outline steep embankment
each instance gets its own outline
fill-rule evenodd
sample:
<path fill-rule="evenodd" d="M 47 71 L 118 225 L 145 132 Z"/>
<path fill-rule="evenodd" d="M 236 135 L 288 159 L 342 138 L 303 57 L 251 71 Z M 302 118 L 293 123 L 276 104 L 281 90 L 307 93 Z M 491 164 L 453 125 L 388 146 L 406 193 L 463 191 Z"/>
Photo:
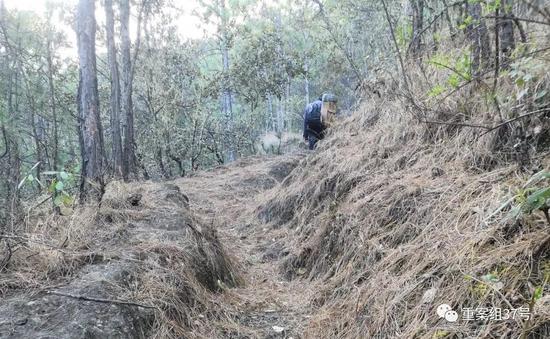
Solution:
<path fill-rule="evenodd" d="M 32 215 L 27 225 L 27 232 L 13 239 L 12 258 L 0 278 L 0 291 L 2 295 L 0 306 L 0 338 L 135 338 L 193 336 L 209 331 L 211 327 L 206 318 L 217 318 L 221 309 L 214 304 L 213 296 L 225 286 L 234 286 L 239 279 L 217 236 L 215 228 L 201 222 L 189 207 L 188 199 L 175 184 L 151 183 L 128 184 L 112 183 L 108 188 L 99 208 L 81 208 L 71 216 Z"/>
<path fill-rule="evenodd" d="M 476 138 L 473 129 L 422 124 L 403 111 L 400 103 L 376 98 L 367 102 L 361 111 L 348 118 L 332 131 L 332 135 L 273 191 L 258 211 L 258 216 L 272 227 L 288 230 L 285 248 L 290 254 L 279 264 L 280 272 L 289 279 L 317 282 L 321 288 L 309 302 L 317 309 L 303 331 L 306 337 L 362 338 L 517 337 L 541 338 L 550 336 L 550 245 L 549 226 L 541 212 L 516 220 L 506 218 L 508 208 L 496 213 L 502 203 L 525 184 L 533 172 L 521 168 L 502 147 L 507 141 L 502 133 L 490 133 Z M 517 313 L 514 319 L 465 318 L 464 311 L 484 308 L 519 309 L 531 314 L 531 319 Z M 459 315 L 458 322 L 450 322 L 437 316 L 436 309 L 439 304 L 449 304 Z M 550 168 L 550 157 L 543 147 L 528 167 L 538 170 Z M 530 122 L 535 125 L 549 127 L 545 119 Z"/>

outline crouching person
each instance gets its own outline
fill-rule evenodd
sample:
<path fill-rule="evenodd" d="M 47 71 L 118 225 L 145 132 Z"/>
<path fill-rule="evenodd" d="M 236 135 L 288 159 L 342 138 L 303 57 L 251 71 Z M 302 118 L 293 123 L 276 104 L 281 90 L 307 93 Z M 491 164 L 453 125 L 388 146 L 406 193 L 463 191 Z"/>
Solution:
<path fill-rule="evenodd" d="M 324 138 L 325 131 L 331 123 L 333 117 L 336 113 L 336 97 L 330 94 L 324 94 L 313 102 L 307 105 L 304 111 L 304 117 L 303 136 L 305 141 L 308 145 L 310 150 L 315 149 L 317 142 Z"/>

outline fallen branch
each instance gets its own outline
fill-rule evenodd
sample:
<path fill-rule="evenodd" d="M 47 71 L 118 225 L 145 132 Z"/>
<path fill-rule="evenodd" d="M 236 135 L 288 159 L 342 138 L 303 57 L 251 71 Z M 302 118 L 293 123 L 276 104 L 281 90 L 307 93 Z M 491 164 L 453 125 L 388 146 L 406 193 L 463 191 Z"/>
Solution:
<path fill-rule="evenodd" d="M 545 108 L 537 110 L 536 110 L 516 117 L 503 122 L 495 126 L 490 128 L 481 134 L 480 137 L 503 126 L 513 122 L 521 119 L 525 117 L 541 113 L 545 113 L 549 111 L 549 108 Z"/>
<path fill-rule="evenodd" d="M 55 291 L 47 291 L 48 294 L 67 297 L 80 300 L 90 301 L 102 303 L 106 303 L 115 304 L 135 306 L 144 308 L 153 309 L 157 309 L 157 307 L 138 303 L 129 301 L 115 300 L 111 299 L 95 298 L 78 295 L 69 294 Z"/>
<path fill-rule="evenodd" d="M 491 127 L 483 125 L 472 124 L 464 123 L 445 122 L 439 121 L 431 121 L 423 120 L 422 123 L 429 124 L 447 125 L 452 126 L 467 127 L 476 128 L 480 128 L 484 129 L 489 130 Z"/>

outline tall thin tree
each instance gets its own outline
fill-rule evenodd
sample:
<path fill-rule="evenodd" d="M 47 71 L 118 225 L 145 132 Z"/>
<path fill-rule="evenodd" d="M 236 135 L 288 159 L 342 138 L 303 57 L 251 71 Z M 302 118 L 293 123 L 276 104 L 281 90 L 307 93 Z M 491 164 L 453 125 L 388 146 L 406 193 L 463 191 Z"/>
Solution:
<path fill-rule="evenodd" d="M 412 39 L 410 44 L 409 49 L 414 56 L 419 56 L 422 46 L 422 36 L 424 16 L 424 0 L 414 0 L 410 2 L 412 9 Z"/>
<path fill-rule="evenodd" d="M 229 57 L 229 43 L 228 20 L 228 15 L 225 4 L 225 0 L 219 0 L 218 6 L 219 14 L 221 22 L 220 27 L 221 34 L 220 35 L 220 45 L 222 57 L 223 71 L 222 110 L 225 120 L 226 127 L 225 144 L 226 160 L 230 162 L 235 160 L 235 154 L 233 142 L 233 108 L 232 101 L 233 101 L 229 75 L 230 62 Z"/>
<path fill-rule="evenodd" d="M 500 44 L 501 62 L 501 67 L 505 68 L 508 67 L 511 54 L 515 47 L 513 12 L 514 0 L 502 0 L 501 7 L 502 19 L 499 25 Z"/>
<path fill-rule="evenodd" d="M 82 202 L 99 200 L 103 192 L 104 147 L 100 114 L 96 62 L 95 39 L 96 30 L 95 9 L 95 0 L 80 0 L 77 9 L 76 26 L 79 66 L 79 82 L 77 103 L 79 116 L 79 135 L 81 150 L 82 164 L 80 190 L 80 198 Z"/>
<path fill-rule="evenodd" d="M 123 173 L 122 169 L 123 165 L 123 155 L 120 120 L 121 100 L 120 82 L 115 41 L 114 24 L 114 17 L 112 4 L 112 0 L 105 0 L 106 30 L 106 35 L 109 67 L 110 71 L 110 105 L 111 111 L 110 118 L 112 146 L 112 156 L 113 174 L 117 177 L 122 177 Z"/>
<path fill-rule="evenodd" d="M 54 28 L 52 25 L 52 13 L 51 9 L 48 9 L 48 14 L 47 18 L 48 22 L 48 35 L 46 47 L 47 74 L 48 84 L 49 104 L 52 116 L 53 134 L 53 152 L 52 156 L 53 160 L 52 167 L 53 170 L 59 170 L 59 161 L 60 163 L 59 154 L 59 123 L 57 113 L 57 102 L 55 94 L 54 69 L 53 59 L 54 53 Z"/>
<path fill-rule="evenodd" d="M 124 122 L 123 127 L 123 173 L 124 179 L 128 180 L 130 176 L 136 176 L 136 170 L 135 142 L 134 131 L 134 117 L 132 95 L 133 79 L 131 51 L 131 43 L 129 30 L 130 6 L 129 0 L 120 0 L 120 19 L 121 27 L 120 31 L 121 37 L 121 43 L 122 83 L 122 100 L 121 105 Z"/>
<path fill-rule="evenodd" d="M 15 34 L 17 40 L 14 44 L 10 43 L 10 39 L 8 31 L 7 14 L 3 0 L 0 0 L 0 24 L 1 42 L 5 50 L 5 56 L 3 66 L 4 69 L 2 73 L 6 83 L 5 88 L 5 102 L 7 113 L 7 121 L 2 120 L 2 124 L 1 128 L 5 145 L 5 149 L 0 158 L 6 158 L 1 169 L 6 193 L 6 199 L 4 202 L 6 213 L 4 216 L 0 216 L 0 223 L 10 226 L 11 231 L 15 224 L 15 218 L 19 211 L 19 191 L 17 186 L 20 179 L 20 169 L 21 165 L 20 148 L 17 134 L 12 125 L 16 115 L 20 113 L 18 103 L 18 73 L 21 68 L 21 64 L 19 52 L 21 49 L 20 28 L 17 24 Z M 0 232 L 4 231 L 1 224 L 0 226 Z"/>
<path fill-rule="evenodd" d="M 465 2 L 466 12 L 472 20 L 466 30 L 467 36 L 471 42 L 472 47 L 471 56 L 471 62 L 472 74 L 477 75 L 490 63 L 490 46 L 489 35 L 485 21 L 485 20 L 482 16 L 482 5 L 478 2 Z"/>

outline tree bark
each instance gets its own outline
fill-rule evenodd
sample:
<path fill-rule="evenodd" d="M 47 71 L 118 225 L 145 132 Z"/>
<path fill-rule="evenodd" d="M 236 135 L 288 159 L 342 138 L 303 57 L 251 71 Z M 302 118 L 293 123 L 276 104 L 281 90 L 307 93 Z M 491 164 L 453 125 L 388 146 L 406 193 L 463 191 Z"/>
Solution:
<path fill-rule="evenodd" d="M 266 133 L 270 131 L 275 131 L 275 117 L 273 113 L 274 111 L 273 97 L 272 94 L 268 94 L 267 97 L 268 116 L 266 126 Z"/>
<path fill-rule="evenodd" d="M 222 113 L 225 119 L 225 135 L 224 139 L 225 153 L 226 162 L 231 162 L 235 160 L 235 153 L 233 141 L 233 118 L 232 95 L 229 73 L 230 66 L 229 53 L 229 37 L 227 23 L 227 14 L 225 4 L 225 0 L 219 0 L 219 13 L 221 21 L 221 36 L 220 45 L 222 56 L 223 78 L 222 109 Z"/>
<path fill-rule="evenodd" d="M 15 226 L 16 217 L 19 213 L 19 191 L 17 187 L 20 179 L 20 171 L 21 159 L 19 155 L 19 145 L 16 134 L 11 132 L 12 122 L 15 118 L 16 112 L 18 113 L 17 100 L 17 88 L 18 82 L 17 77 L 17 73 L 20 68 L 17 51 L 21 50 L 20 45 L 20 39 L 18 42 L 18 48 L 14 48 L 10 45 L 4 16 L 6 11 L 2 0 L 0 0 L 0 27 L 6 52 L 4 67 L 6 79 L 5 93 L 7 113 L 7 120 L 2 122 L 2 132 L 5 145 L 5 149 L 0 158 L 6 158 L 6 161 L 1 161 L 2 180 L 4 185 L 5 195 L 0 215 L 0 233 L 5 231 L 12 232 Z M 19 26 L 17 26 L 16 36 L 20 37 Z"/>
<path fill-rule="evenodd" d="M 123 131 L 123 176 L 125 180 L 129 180 L 130 176 L 136 176 L 135 140 L 134 133 L 134 120 L 132 96 L 132 85 L 133 81 L 131 51 L 131 42 L 129 32 L 129 27 L 130 7 L 129 0 L 120 0 L 120 7 L 121 34 L 122 70 L 122 113 L 124 118 Z"/>
<path fill-rule="evenodd" d="M 412 0 L 411 3 L 413 17 L 412 24 L 412 32 L 411 49 L 412 55 L 417 56 L 420 54 L 422 45 L 421 32 L 423 31 L 424 7 L 424 0 Z"/>
<path fill-rule="evenodd" d="M 500 41 L 501 67 L 505 68 L 509 66 L 510 58 L 512 52 L 515 48 L 514 27 L 514 16 L 512 11 L 514 2 L 513 0 L 502 0 L 502 14 L 503 18 L 500 20 L 499 29 Z"/>
<path fill-rule="evenodd" d="M 53 170 L 58 170 L 59 164 L 59 143 L 57 109 L 55 94 L 54 73 L 52 55 L 52 48 L 53 38 L 51 30 L 48 35 L 47 50 L 47 67 L 48 79 L 49 103 L 52 116 L 53 128 L 53 152 L 52 156 L 53 160 Z"/>
<path fill-rule="evenodd" d="M 308 75 L 309 69 L 308 58 L 306 55 L 305 60 L 304 66 L 305 76 L 304 82 L 305 100 L 305 105 L 309 104 L 310 102 L 310 90 L 309 73 Z"/>
<path fill-rule="evenodd" d="M 29 102 L 30 114 L 29 118 L 31 126 L 31 129 L 35 145 L 36 156 L 35 161 L 36 161 L 35 176 L 41 182 L 41 178 L 43 159 L 42 145 L 43 141 L 43 135 L 37 126 L 36 106 L 32 95 L 30 95 L 30 90 L 29 92 L 28 98 Z M 40 187 L 37 188 L 40 190 Z"/>
<path fill-rule="evenodd" d="M 79 115 L 79 136 L 81 147 L 82 166 L 80 188 L 80 202 L 99 201 L 103 193 L 104 185 L 103 179 L 104 157 L 104 151 L 102 129 L 100 117 L 96 62 L 95 43 L 96 26 L 95 15 L 95 0 L 80 0 L 77 9 L 77 41 L 79 61 L 79 83 L 77 103 Z"/>
<path fill-rule="evenodd" d="M 466 2 L 466 12 L 472 19 L 472 23 L 467 28 L 467 38 L 471 41 L 472 49 L 471 53 L 472 75 L 479 75 L 482 70 L 490 63 L 490 44 L 488 31 L 484 20 L 482 17 L 482 9 L 480 3 L 474 3 Z"/>
<path fill-rule="evenodd" d="M 122 167 L 123 161 L 123 156 L 121 132 L 120 120 L 121 100 L 120 82 L 115 42 L 114 23 L 114 18 L 112 4 L 112 0 L 105 0 L 106 29 L 106 33 L 108 56 L 108 60 L 110 72 L 110 106 L 111 110 L 110 119 L 111 126 L 112 152 L 113 173 L 115 177 L 122 177 L 123 175 Z"/>

